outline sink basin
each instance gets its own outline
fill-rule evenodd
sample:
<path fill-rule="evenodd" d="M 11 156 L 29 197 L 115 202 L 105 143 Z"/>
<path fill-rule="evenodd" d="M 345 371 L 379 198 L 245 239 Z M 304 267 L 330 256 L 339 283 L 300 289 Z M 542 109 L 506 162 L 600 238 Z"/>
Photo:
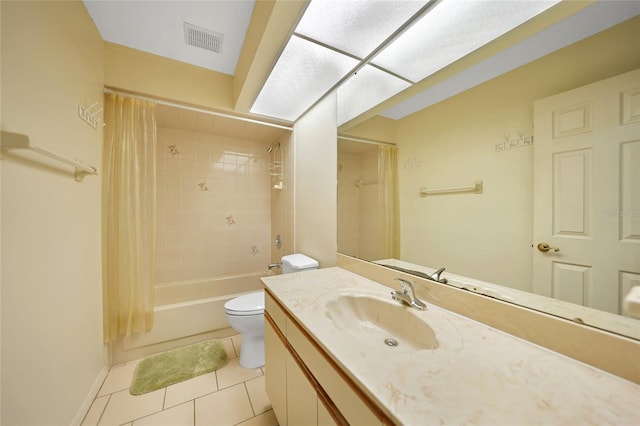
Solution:
<path fill-rule="evenodd" d="M 326 303 L 327 315 L 341 330 L 350 334 L 358 342 L 367 341 L 394 349 L 423 350 L 431 350 L 438 348 L 438 342 L 435 333 L 426 321 L 426 312 L 416 310 L 389 299 L 368 295 L 340 295 Z"/>

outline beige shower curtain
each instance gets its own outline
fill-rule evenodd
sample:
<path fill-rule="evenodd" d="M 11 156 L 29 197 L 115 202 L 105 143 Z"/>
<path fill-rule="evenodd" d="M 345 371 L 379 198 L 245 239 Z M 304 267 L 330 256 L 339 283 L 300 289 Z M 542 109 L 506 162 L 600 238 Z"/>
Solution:
<path fill-rule="evenodd" d="M 400 254 L 399 240 L 399 215 L 397 165 L 397 146 L 381 145 L 378 148 L 378 190 L 379 212 L 382 252 L 382 258 L 399 258 Z"/>
<path fill-rule="evenodd" d="M 153 326 L 155 242 L 156 217 L 155 212 L 155 172 L 156 138 L 155 103 L 118 94 L 105 94 L 105 136 L 103 154 L 102 206 L 103 210 L 102 228 L 103 250 L 103 320 L 104 342 L 110 342 L 123 335 L 150 330 Z"/>

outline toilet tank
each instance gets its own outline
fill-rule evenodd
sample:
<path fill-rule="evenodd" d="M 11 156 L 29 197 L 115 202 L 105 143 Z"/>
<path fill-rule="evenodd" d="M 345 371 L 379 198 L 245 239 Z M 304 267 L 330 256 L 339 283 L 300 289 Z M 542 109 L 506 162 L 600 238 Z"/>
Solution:
<path fill-rule="evenodd" d="M 316 269 L 319 267 L 319 263 L 315 260 L 303 254 L 294 254 L 281 257 L 282 273 L 285 274 L 307 270 Z"/>

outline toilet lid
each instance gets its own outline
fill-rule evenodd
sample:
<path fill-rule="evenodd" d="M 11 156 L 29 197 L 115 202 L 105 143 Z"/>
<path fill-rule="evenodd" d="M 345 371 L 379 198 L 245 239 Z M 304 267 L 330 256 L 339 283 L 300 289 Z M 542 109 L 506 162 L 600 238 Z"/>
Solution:
<path fill-rule="evenodd" d="M 236 315 L 251 315 L 262 314 L 264 311 L 265 300 L 264 302 L 264 291 L 257 292 L 246 294 L 227 301 L 224 305 L 226 312 Z"/>

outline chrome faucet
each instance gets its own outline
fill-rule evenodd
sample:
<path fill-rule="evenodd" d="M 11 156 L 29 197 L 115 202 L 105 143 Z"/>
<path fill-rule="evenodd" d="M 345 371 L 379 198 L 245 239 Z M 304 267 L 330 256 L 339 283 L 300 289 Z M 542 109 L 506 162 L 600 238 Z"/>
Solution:
<path fill-rule="evenodd" d="M 402 291 L 395 290 L 391 292 L 392 299 L 402 302 L 410 306 L 419 310 L 426 310 L 427 308 L 426 304 L 416 297 L 415 292 L 415 284 L 405 279 L 401 278 L 394 278 L 401 282 L 402 287 Z"/>
<path fill-rule="evenodd" d="M 429 276 L 428 278 L 434 281 L 445 284 L 449 281 L 445 278 L 440 278 L 440 276 L 445 269 L 446 268 L 442 267 Z"/>

